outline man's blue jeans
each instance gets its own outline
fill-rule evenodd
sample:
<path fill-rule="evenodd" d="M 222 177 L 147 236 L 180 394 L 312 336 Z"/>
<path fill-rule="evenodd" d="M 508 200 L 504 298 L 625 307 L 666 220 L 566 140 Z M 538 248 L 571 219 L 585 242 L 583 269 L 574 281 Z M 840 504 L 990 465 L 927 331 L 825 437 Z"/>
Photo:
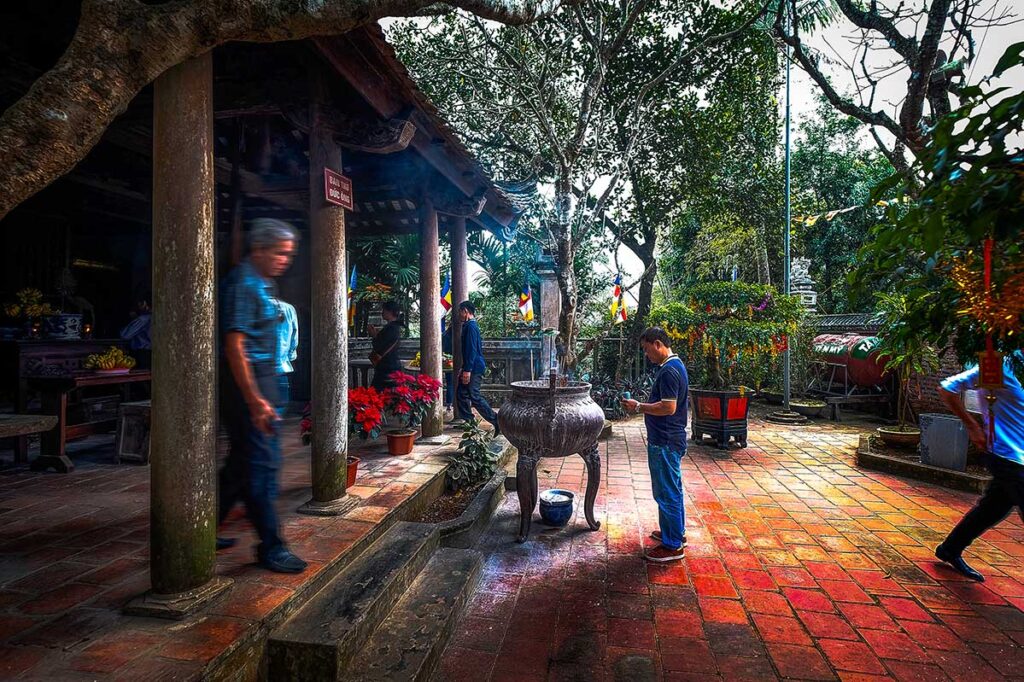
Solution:
<path fill-rule="evenodd" d="M 671 549 L 681 548 L 685 530 L 684 500 L 680 467 L 682 458 L 685 453 L 685 446 L 678 449 L 666 446 L 648 445 L 648 461 L 652 484 L 652 491 L 659 510 L 659 522 L 663 545 Z"/>
<path fill-rule="evenodd" d="M 281 456 L 277 424 L 272 434 L 261 433 L 252 423 L 249 411 L 229 371 L 224 371 L 221 387 L 220 406 L 230 442 L 230 451 L 219 474 L 218 525 L 223 523 L 233 507 L 240 501 L 244 502 L 247 514 L 257 531 L 260 541 L 257 551 L 260 561 L 281 551 L 284 545 L 280 532 L 275 503 L 278 493 L 278 477 L 281 466 Z M 270 367 L 256 364 L 252 368 L 259 388 L 264 397 L 280 409 L 280 378 Z"/>
<path fill-rule="evenodd" d="M 476 408 L 482 418 L 497 427 L 497 416 L 482 394 L 481 390 L 482 378 L 481 374 L 473 372 L 469 384 L 458 383 L 456 390 L 456 417 L 469 421 L 473 419 L 472 408 Z M 460 375 L 455 375 L 457 381 Z"/>

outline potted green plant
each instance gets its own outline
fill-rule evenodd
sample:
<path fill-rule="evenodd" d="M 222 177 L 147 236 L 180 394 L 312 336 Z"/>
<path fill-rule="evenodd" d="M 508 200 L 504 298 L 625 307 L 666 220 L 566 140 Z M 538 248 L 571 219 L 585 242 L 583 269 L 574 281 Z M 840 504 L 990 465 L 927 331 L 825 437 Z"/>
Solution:
<path fill-rule="evenodd" d="M 719 448 L 725 448 L 731 438 L 745 448 L 747 439 L 747 423 L 750 395 L 749 388 L 732 384 L 735 370 L 746 363 L 758 363 L 785 350 L 788 336 L 795 332 L 804 311 L 797 298 L 780 295 L 771 286 L 732 281 L 698 284 L 686 290 L 681 301 L 657 307 L 650 314 L 651 321 L 662 326 L 673 340 L 675 350 L 692 356 L 702 354 L 708 385 L 690 388 L 692 405 L 691 436 L 699 442 L 705 434 L 713 436 Z"/>
<path fill-rule="evenodd" d="M 384 433 L 387 437 L 390 455 L 405 455 L 412 451 L 419 425 L 430 408 L 436 403 L 440 396 L 441 382 L 424 374 L 415 376 L 397 370 L 388 377 L 394 385 L 384 391 L 385 408 L 389 418 L 389 425 L 393 420 L 399 427 L 389 429 Z"/>
<path fill-rule="evenodd" d="M 897 383 L 897 425 L 880 427 L 876 430 L 879 436 L 889 446 L 912 448 L 917 447 L 920 441 L 921 431 L 916 425 L 910 401 L 915 382 L 918 392 L 920 388 L 918 377 L 936 371 L 940 363 L 935 349 L 925 341 L 921 334 L 912 333 L 906 326 L 910 313 L 907 297 L 900 293 L 878 293 L 878 320 L 881 326 L 879 333 L 880 340 L 879 351 L 886 370 L 894 373 Z"/>

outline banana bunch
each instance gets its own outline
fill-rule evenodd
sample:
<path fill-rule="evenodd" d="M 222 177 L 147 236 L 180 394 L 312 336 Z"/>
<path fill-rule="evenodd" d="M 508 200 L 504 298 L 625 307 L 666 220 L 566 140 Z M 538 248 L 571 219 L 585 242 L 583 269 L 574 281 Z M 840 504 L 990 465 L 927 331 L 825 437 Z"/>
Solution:
<path fill-rule="evenodd" d="M 409 364 L 409 368 L 419 368 L 421 363 L 421 355 L 418 351 L 413 360 Z"/>
<path fill-rule="evenodd" d="M 134 368 L 136 364 L 136 360 L 128 355 L 121 349 L 115 346 L 111 346 L 105 353 L 88 355 L 84 366 L 88 369 L 106 370 L 123 369 L 130 369 Z"/>

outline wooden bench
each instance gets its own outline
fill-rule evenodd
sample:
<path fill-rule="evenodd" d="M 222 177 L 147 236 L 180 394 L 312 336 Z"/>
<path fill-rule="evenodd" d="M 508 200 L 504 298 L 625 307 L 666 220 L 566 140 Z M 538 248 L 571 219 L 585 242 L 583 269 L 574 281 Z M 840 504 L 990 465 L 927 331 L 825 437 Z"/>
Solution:
<path fill-rule="evenodd" d="M 28 462 L 28 436 L 48 431 L 54 428 L 57 424 L 57 417 L 50 415 L 36 415 L 0 414 L 0 438 L 16 438 L 15 453 L 15 463 L 24 463 Z"/>

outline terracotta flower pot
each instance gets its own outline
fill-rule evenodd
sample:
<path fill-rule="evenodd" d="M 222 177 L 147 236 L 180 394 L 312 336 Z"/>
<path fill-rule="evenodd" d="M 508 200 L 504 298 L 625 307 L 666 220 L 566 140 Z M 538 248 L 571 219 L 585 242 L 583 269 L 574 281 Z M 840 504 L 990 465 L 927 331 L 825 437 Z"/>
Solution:
<path fill-rule="evenodd" d="M 877 432 L 880 438 L 889 446 L 910 449 L 916 448 L 920 441 L 921 435 L 920 429 L 912 427 L 902 430 L 897 427 L 878 427 Z"/>
<path fill-rule="evenodd" d="M 386 432 L 389 454 L 394 455 L 406 455 L 412 452 L 417 433 L 415 430 L 395 430 Z"/>
<path fill-rule="evenodd" d="M 349 488 L 355 485 L 360 458 L 353 456 L 348 456 L 347 461 L 347 477 L 346 488 Z"/>

